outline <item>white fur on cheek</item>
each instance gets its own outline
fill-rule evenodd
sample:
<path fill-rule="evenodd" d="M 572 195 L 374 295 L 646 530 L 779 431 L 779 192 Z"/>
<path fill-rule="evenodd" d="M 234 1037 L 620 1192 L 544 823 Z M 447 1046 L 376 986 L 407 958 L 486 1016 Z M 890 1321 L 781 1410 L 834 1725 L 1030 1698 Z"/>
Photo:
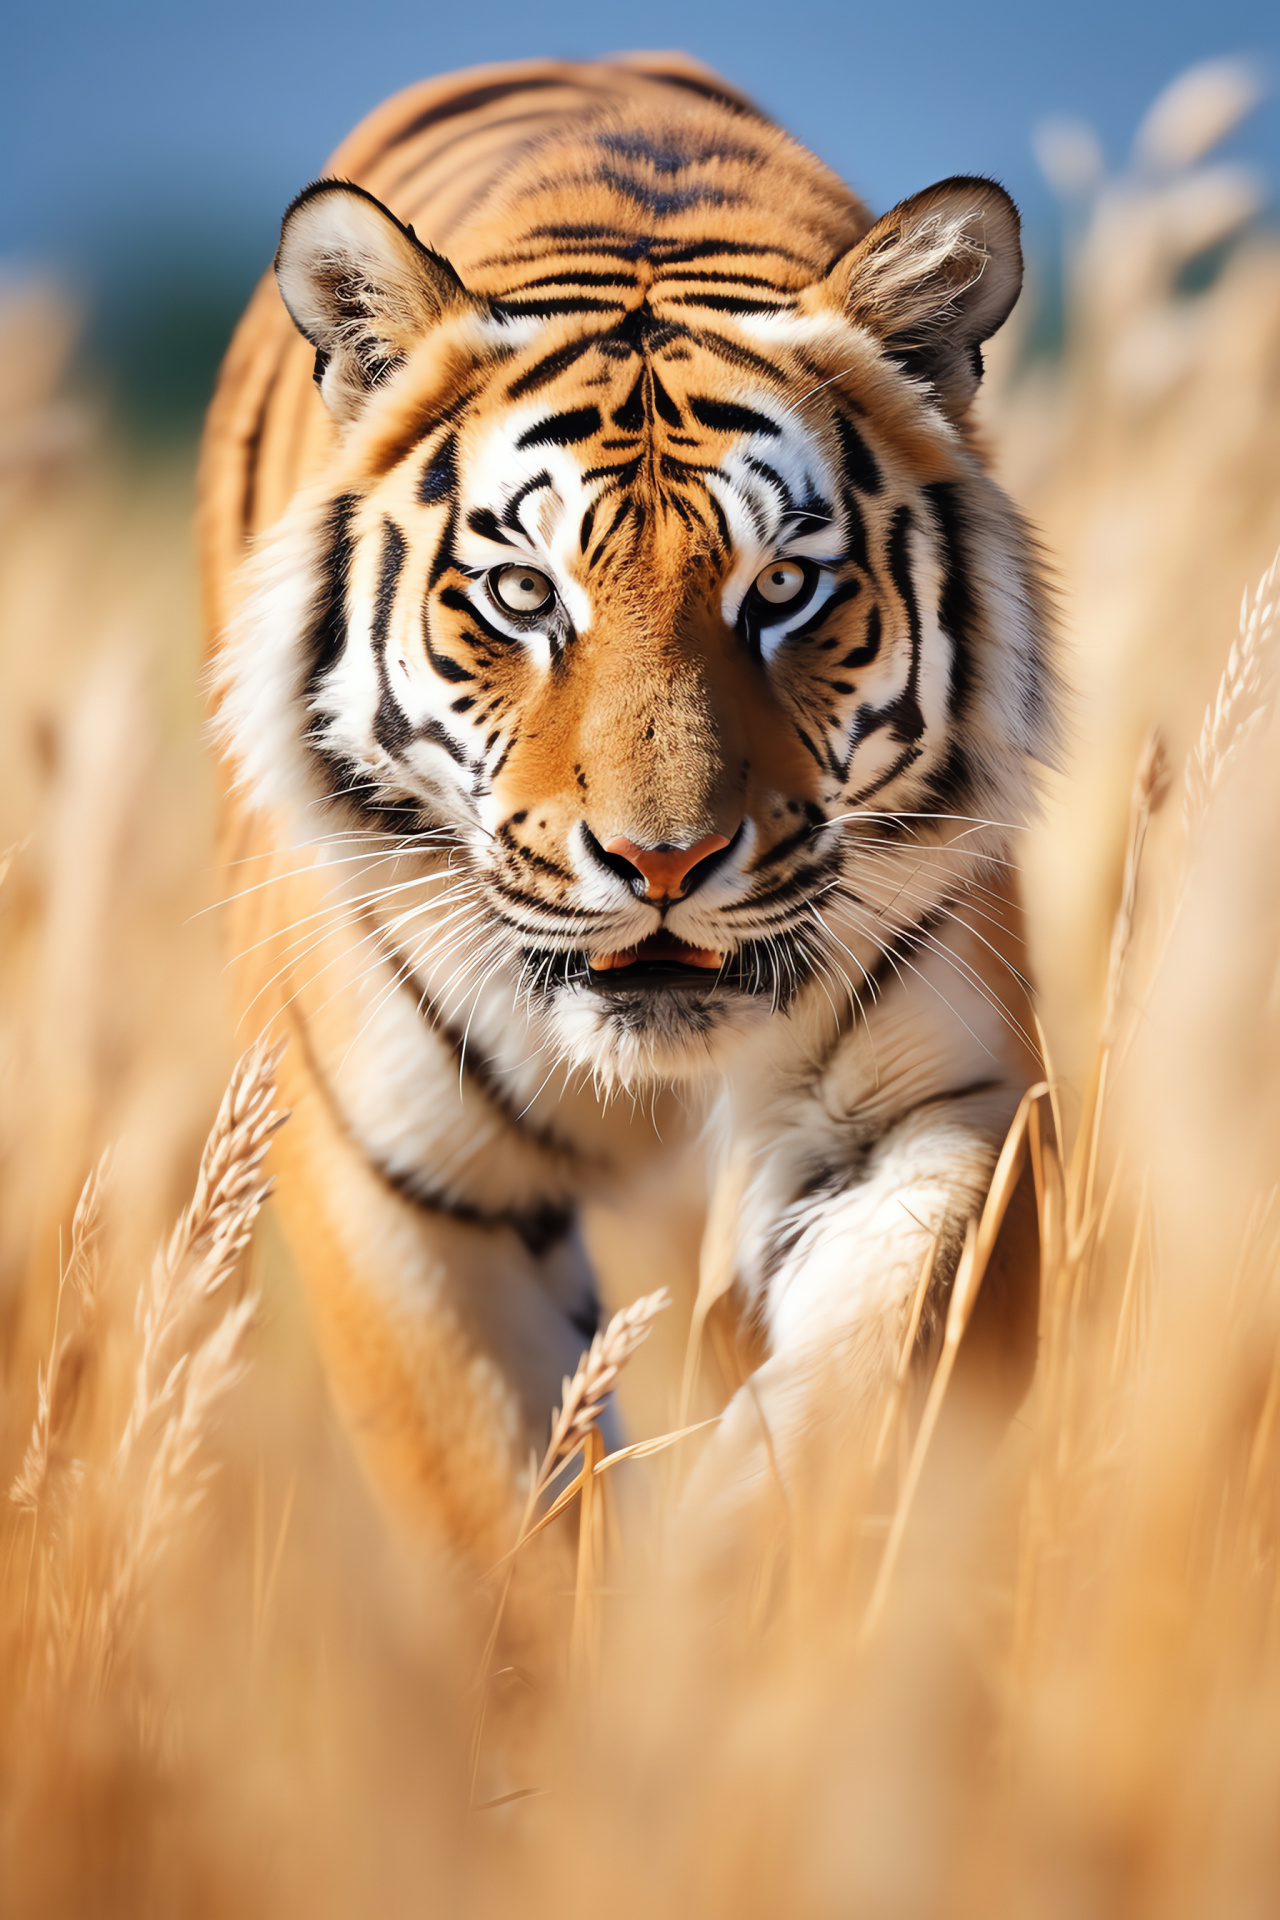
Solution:
<path fill-rule="evenodd" d="M 289 820 L 298 843 L 320 837 L 320 826 L 309 810 L 314 793 L 302 736 L 307 722 L 303 707 L 306 671 L 305 642 L 314 624 L 317 598 L 323 589 L 320 568 L 331 501 L 329 494 L 301 498 L 283 521 L 265 537 L 242 571 L 244 589 L 213 675 L 218 702 L 215 737 L 237 769 L 237 785 L 251 806 L 276 811 Z"/>

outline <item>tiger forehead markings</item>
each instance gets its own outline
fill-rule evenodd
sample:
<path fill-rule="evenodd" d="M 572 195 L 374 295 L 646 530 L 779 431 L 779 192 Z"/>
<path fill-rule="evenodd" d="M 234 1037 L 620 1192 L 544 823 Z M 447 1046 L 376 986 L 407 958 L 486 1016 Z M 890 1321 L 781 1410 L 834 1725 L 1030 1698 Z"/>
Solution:
<path fill-rule="evenodd" d="M 276 973 L 317 1032 L 336 1021 L 309 965 L 319 948 L 351 1005 L 350 1031 L 311 1049 L 308 1069 L 370 1163 L 422 1205 L 477 1224 L 511 1221 L 534 1258 L 561 1239 L 591 1179 L 622 1179 L 629 1148 L 600 1148 L 609 1091 L 700 1087 L 717 1107 L 719 1152 L 755 1166 L 740 1206 L 738 1293 L 758 1322 L 810 1343 L 857 1309 L 888 1350 L 919 1231 L 952 1245 L 1030 1067 L 1005 872 L 1053 731 L 1053 684 L 1035 559 L 1019 517 L 988 475 L 967 421 L 988 339 L 1020 287 L 1017 215 L 1002 189 L 978 179 L 944 181 L 873 223 L 854 197 L 786 136 L 690 63 L 502 70 L 353 140 L 351 177 L 318 180 L 287 211 L 275 273 L 333 427 L 276 428 L 299 354 L 279 333 L 256 424 L 239 429 L 245 503 L 272 484 L 286 508 L 241 574 L 218 663 L 220 726 L 239 784 L 227 805 L 325 874 L 324 898 L 286 930 Z M 839 1306 L 840 1233 L 861 1233 L 866 1274 Z"/>

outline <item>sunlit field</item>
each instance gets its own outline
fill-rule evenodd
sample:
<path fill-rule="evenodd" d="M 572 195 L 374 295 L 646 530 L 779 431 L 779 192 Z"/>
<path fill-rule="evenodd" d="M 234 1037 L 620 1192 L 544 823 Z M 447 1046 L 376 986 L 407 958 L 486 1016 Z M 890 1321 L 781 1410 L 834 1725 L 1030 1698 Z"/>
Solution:
<path fill-rule="evenodd" d="M 273 1059 L 228 1017 L 190 525 L 194 452 L 128 453 L 72 372 L 76 318 L 42 288 L 9 289 L 0 308 L 0 1362 L 0 1912 L 7 1916 L 565 1915 L 739 1917 L 1260 1916 L 1280 1905 L 1280 568 L 1280 238 L 1254 224 L 1258 187 L 1215 150 L 1253 101 L 1247 76 L 1225 65 L 1185 77 L 1150 112 L 1124 178 L 1104 179 L 1083 137 L 1045 136 L 1042 160 L 1068 204 L 1063 354 L 1032 354 L 1035 285 L 990 354 L 981 420 L 996 469 L 1041 532 L 1061 604 L 1068 743 L 1022 857 L 1047 1075 L 1018 1120 L 927 1368 L 904 1366 L 856 1445 L 815 1445 L 811 1471 L 727 1590 L 689 1574 L 671 1518 L 699 1433 L 593 1473 L 546 1528 L 478 1584 L 383 1518 L 333 1411 L 269 1196 Z M 1000 1209 L 1025 1156 L 1034 1176 L 1043 1258 L 1037 1378 L 1011 1424 L 999 1421 L 965 1338 Z M 675 1430 L 691 1300 L 681 1294 L 633 1360 L 616 1334 L 628 1442 Z M 666 1277 L 635 1261 L 605 1220 L 596 1229 L 612 1311 Z M 585 1414 L 560 1449 L 600 1456 Z M 602 1354 L 566 1414 L 607 1383 Z M 524 1589 L 522 1648 L 503 1628 Z"/>

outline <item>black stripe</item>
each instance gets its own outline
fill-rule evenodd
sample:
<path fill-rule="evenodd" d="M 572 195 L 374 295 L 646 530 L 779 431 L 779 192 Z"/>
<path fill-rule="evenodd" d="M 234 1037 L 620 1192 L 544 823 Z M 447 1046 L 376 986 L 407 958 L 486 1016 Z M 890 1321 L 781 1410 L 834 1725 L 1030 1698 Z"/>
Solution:
<path fill-rule="evenodd" d="M 698 208 L 709 207 L 719 208 L 743 203 L 744 195 L 709 183 L 698 183 L 685 187 L 658 188 L 647 182 L 621 172 L 616 168 L 605 165 L 596 170 L 593 179 L 659 219 Z"/>
<path fill-rule="evenodd" d="M 552 487 L 550 472 L 544 469 L 524 483 L 506 504 L 502 516 L 502 524 L 511 530 L 523 534 L 528 534 L 520 518 L 520 511 L 525 501 L 531 494 Z"/>
<path fill-rule="evenodd" d="M 691 260 L 716 257 L 769 256 L 786 259 L 811 269 L 813 263 L 803 256 L 777 246 L 726 240 L 701 240 L 682 244 L 657 242 L 661 252 L 660 265 L 665 267 Z"/>
<path fill-rule="evenodd" d="M 756 373 L 780 388 L 784 375 L 778 366 L 764 357 L 716 332 L 705 329 L 681 328 L 679 333 L 724 362 L 738 369 Z"/>
<path fill-rule="evenodd" d="M 439 597 L 441 604 L 456 612 L 461 613 L 477 625 L 486 639 L 501 645 L 506 650 L 517 644 L 512 637 L 490 622 L 472 600 L 460 589 L 451 586 L 441 590 Z"/>
<path fill-rule="evenodd" d="M 508 389 L 508 398 L 514 400 L 539 390 L 563 373 L 596 344 L 595 336 L 575 340 L 547 355 L 512 383 Z"/>
<path fill-rule="evenodd" d="M 398 586 L 407 556 L 407 543 L 399 527 L 388 517 L 384 515 L 382 549 L 371 631 L 370 644 L 378 676 L 379 700 L 373 723 L 373 733 L 378 744 L 393 755 L 403 750 L 413 737 L 412 725 L 392 693 L 386 662 L 386 651 L 390 622 Z"/>
<path fill-rule="evenodd" d="M 795 509 L 793 497 L 790 488 L 785 479 L 772 465 L 753 456 L 747 456 L 745 463 L 748 468 L 777 492 L 787 520 L 794 518 Z"/>
<path fill-rule="evenodd" d="M 587 287 L 594 286 L 613 286 L 634 288 L 637 284 L 634 274 L 586 269 L 561 269 L 543 274 L 507 289 L 509 294 L 517 294 L 548 286 L 567 285 Z"/>
<path fill-rule="evenodd" d="M 869 448 L 857 430 L 841 411 L 837 410 L 834 417 L 841 446 L 842 463 L 846 484 L 865 493 L 875 495 L 882 490 L 882 477 L 877 463 Z"/>
<path fill-rule="evenodd" d="M 429 717 L 408 730 L 408 738 L 414 741 L 436 745 L 443 749 L 458 766 L 465 766 L 467 762 L 466 752 L 452 737 L 442 723 L 433 718 Z"/>
<path fill-rule="evenodd" d="M 516 443 L 517 449 L 522 450 L 546 445 L 565 446 L 576 444 L 590 437 L 601 429 L 602 422 L 599 410 L 593 405 L 546 417 L 520 435 Z"/>
<path fill-rule="evenodd" d="M 353 519 L 360 500 L 356 493 L 348 493 L 337 497 L 329 506 L 325 521 L 325 549 L 321 567 L 321 586 L 308 645 L 309 659 L 303 692 L 304 704 L 310 706 L 321 682 L 340 657 L 347 638 L 346 598 L 354 548 Z"/>
<path fill-rule="evenodd" d="M 638 432 L 644 424 L 645 412 L 643 401 L 644 377 L 643 372 L 636 380 L 626 399 L 621 406 L 612 412 L 611 419 L 614 424 L 628 433 Z"/>
<path fill-rule="evenodd" d="M 690 396 L 689 405 L 695 419 L 703 426 L 714 431 L 751 433 L 777 438 L 781 430 L 772 419 L 757 411 L 737 403 L 718 401 L 705 396 Z"/>
<path fill-rule="evenodd" d="M 781 297 L 788 297 L 790 289 L 778 288 L 776 281 L 766 276 L 727 271 L 700 270 L 690 268 L 683 270 L 667 271 L 668 263 L 664 262 L 659 288 L 664 291 L 669 281 L 687 282 L 692 281 L 722 285 L 752 286 L 771 289 Z"/>
<path fill-rule="evenodd" d="M 657 174 L 670 176 L 713 160 L 726 160 L 757 166 L 763 163 L 764 157 L 759 148 L 720 138 L 696 139 L 693 145 L 678 147 L 673 144 L 658 144 L 650 134 L 642 131 L 612 130 L 597 135 L 595 145 L 622 158 L 651 166 Z"/>
<path fill-rule="evenodd" d="M 792 640 L 803 640 L 820 631 L 829 616 L 858 595 L 862 587 L 862 580 L 854 578 L 840 583 L 823 604 L 808 620 L 793 630 L 788 637 Z M 854 664 L 850 661 L 839 664 Z M 867 657 L 874 658 L 874 652 Z"/>
<path fill-rule="evenodd" d="M 456 683 L 474 680 L 475 674 L 447 654 L 438 654 L 433 646 L 430 628 L 430 599 L 424 601 L 422 612 L 422 626 L 424 649 L 429 663 L 435 673 L 447 682 Z"/>
<path fill-rule="evenodd" d="M 664 303 L 684 307 L 699 307 L 738 316 L 756 316 L 793 310 L 794 302 L 780 297 L 777 301 L 765 302 L 738 296 L 712 294 L 712 292 L 664 296 Z"/>
<path fill-rule="evenodd" d="M 921 631 L 920 618 L 910 566 L 908 540 L 912 519 L 909 508 L 904 505 L 895 510 L 891 524 L 888 545 L 888 560 L 890 575 L 907 614 L 911 655 L 908 681 L 895 703 L 891 724 L 894 739 L 904 744 L 916 742 L 924 730 L 924 722 L 918 699 Z"/>
<path fill-rule="evenodd" d="M 713 82 L 686 75 L 657 70 L 633 68 L 642 78 L 688 91 L 737 115 L 757 121 L 768 127 L 774 124 L 767 114 L 746 97 L 729 93 Z"/>
<path fill-rule="evenodd" d="M 455 548 L 458 520 L 458 505 L 456 499 L 450 501 L 448 514 L 439 545 L 430 567 L 428 577 L 428 589 L 434 589 L 440 579 L 455 565 Z"/>
<path fill-rule="evenodd" d="M 907 678 L 902 690 L 882 707 L 861 706 L 855 714 L 843 763 L 831 756 L 831 769 L 843 781 L 847 780 L 857 748 L 874 733 L 887 727 L 891 739 L 903 749 L 890 767 L 869 785 L 850 797 L 850 804 L 860 804 L 889 785 L 920 757 L 924 720 L 918 697 L 921 631 L 919 613 L 910 569 L 907 542 L 912 522 L 909 508 L 902 505 L 893 514 L 888 541 L 888 571 L 907 615 L 910 655 Z"/>
<path fill-rule="evenodd" d="M 630 484 L 637 474 L 641 463 L 639 457 L 629 461 L 599 465 L 583 471 L 581 478 L 585 481 L 600 479 L 612 479 L 615 491 L 618 486 Z"/>
<path fill-rule="evenodd" d="M 558 78 L 525 77 L 502 82 L 497 82 L 471 89 L 427 109 L 408 122 L 389 139 L 382 151 L 386 153 L 432 127 L 464 114 L 473 112 L 523 91 L 543 90 L 567 84 Z"/>
<path fill-rule="evenodd" d="M 497 517 L 489 507 L 471 509 L 467 516 L 467 522 L 472 531 L 484 538 L 512 548 L 515 544 L 502 529 Z"/>
<path fill-rule="evenodd" d="M 726 516 L 714 490 L 708 487 L 707 492 L 707 499 L 716 522 L 726 555 L 732 548 L 732 539 Z"/>
<path fill-rule="evenodd" d="M 963 720 L 974 682 L 972 650 L 976 637 L 977 611 L 968 572 L 965 550 L 965 525 L 959 488 L 953 483 L 937 482 L 925 486 L 923 492 L 930 503 L 943 546 L 944 578 L 939 603 L 939 623 L 952 644 L 948 706 L 952 720 Z"/>
<path fill-rule="evenodd" d="M 400 1172 L 382 1163 L 376 1163 L 381 1176 L 389 1186 L 423 1210 L 450 1218 L 489 1232 L 507 1229 L 515 1232 L 534 1258 L 540 1258 L 566 1237 L 575 1222 L 572 1208 L 545 1203 L 532 1209 L 486 1209 L 451 1195 L 448 1189 L 434 1183 L 426 1172 Z M 575 1326 L 580 1323 L 570 1315 L 566 1315 Z"/>
<path fill-rule="evenodd" d="M 614 534 L 633 512 L 634 502 L 627 497 L 620 504 L 598 544 L 597 554 L 603 551 Z"/>
<path fill-rule="evenodd" d="M 660 463 L 660 471 L 663 478 L 705 485 L 703 475 L 712 474 L 725 481 L 728 477 L 715 462 L 693 463 L 669 454 L 663 454 Z"/>
<path fill-rule="evenodd" d="M 549 318 L 584 312 L 606 313 L 618 311 L 623 302 L 593 299 L 587 296 L 570 296 L 563 299 L 496 300 L 491 303 L 493 311 L 500 317 L 504 316 Z"/>
<path fill-rule="evenodd" d="M 654 368 L 650 368 L 650 380 L 654 405 L 657 413 L 666 424 L 677 429 L 684 425 L 683 416 L 678 406 L 668 393 Z"/>
<path fill-rule="evenodd" d="M 457 466 L 458 441 L 455 433 L 449 433 L 423 471 L 418 485 L 418 498 L 421 503 L 429 505 L 453 498 L 456 494 L 458 481 Z"/>
<path fill-rule="evenodd" d="M 857 668 L 873 663 L 879 652 L 882 633 L 882 621 L 879 605 L 873 603 L 868 614 L 864 641 L 862 645 L 853 649 L 837 663 L 839 668 Z"/>
<path fill-rule="evenodd" d="M 940 813 L 958 813 L 971 811 L 975 783 L 972 760 L 964 741 L 959 735 L 953 734 L 948 741 L 945 755 L 941 765 L 932 770 L 925 781 L 925 796 Z"/>

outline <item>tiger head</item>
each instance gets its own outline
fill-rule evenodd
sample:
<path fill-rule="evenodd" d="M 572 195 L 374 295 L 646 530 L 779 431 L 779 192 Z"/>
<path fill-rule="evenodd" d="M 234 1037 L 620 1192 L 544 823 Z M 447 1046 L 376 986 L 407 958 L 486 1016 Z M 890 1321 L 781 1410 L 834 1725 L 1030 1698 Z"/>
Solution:
<path fill-rule="evenodd" d="M 325 179 L 302 193 L 285 217 L 276 275 L 289 314 L 316 352 L 315 378 L 338 431 L 332 463 L 266 542 L 228 659 L 224 722 L 247 785 L 292 816 L 296 840 L 337 832 L 380 835 L 397 860 L 466 876 L 471 947 L 449 977 L 502 979 L 558 1054 L 623 1084 L 700 1074 L 732 1037 L 789 1015 L 807 992 L 860 996 L 886 953 L 969 879 L 1028 805 L 1028 758 L 1042 753 L 1048 726 L 1041 608 L 1025 531 L 984 468 L 966 423 L 986 340 L 1010 313 L 1022 279 L 1016 211 L 1000 187 L 956 178 L 905 201 L 819 272 L 775 236 L 752 243 L 637 220 L 532 230 L 463 277 L 361 188 Z M 430 947 L 402 941 L 410 972 Z"/>

